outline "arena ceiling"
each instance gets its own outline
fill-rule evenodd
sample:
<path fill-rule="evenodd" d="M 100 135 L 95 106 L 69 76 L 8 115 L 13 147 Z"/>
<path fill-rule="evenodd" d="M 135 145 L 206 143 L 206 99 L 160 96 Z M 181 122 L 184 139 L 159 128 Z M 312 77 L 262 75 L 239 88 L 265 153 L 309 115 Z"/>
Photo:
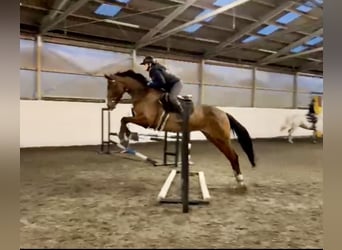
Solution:
<path fill-rule="evenodd" d="M 296 0 L 292 1 L 282 0 L 20 0 L 20 22 L 21 34 L 25 35 L 40 34 L 46 37 L 65 38 L 99 44 L 135 49 L 139 53 L 161 53 L 165 55 L 179 55 L 198 60 L 202 59 L 272 68 L 279 70 L 297 71 L 322 75 L 323 71 L 323 0 Z"/>

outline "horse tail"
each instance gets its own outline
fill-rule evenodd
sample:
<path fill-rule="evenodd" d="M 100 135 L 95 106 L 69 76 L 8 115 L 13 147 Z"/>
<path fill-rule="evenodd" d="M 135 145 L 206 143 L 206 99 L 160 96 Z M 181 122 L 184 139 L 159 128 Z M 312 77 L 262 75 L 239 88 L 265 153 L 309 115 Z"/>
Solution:
<path fill-rule="evenodd" d="M 255 167 L 256 166 L 255 161 L 254 149 L 253 148 L 252 140 L 247 129 L 232 116 L 231 115 L 226 113 L 227 116 L 231 126 L 232 131 L 237 135 L 239 143 L 248 157 L 249 160 L 253 167 Z"/>

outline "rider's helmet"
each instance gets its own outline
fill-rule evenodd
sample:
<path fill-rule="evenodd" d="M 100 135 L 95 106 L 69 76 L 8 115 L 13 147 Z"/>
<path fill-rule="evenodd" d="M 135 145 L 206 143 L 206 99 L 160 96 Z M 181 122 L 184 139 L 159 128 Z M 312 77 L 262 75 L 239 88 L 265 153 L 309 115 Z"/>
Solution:
<path fill-rule="evenodd" d="M 151 56 L 146 56 L 143 61 L 143 62 L 140 63 L 140 65 L 143 65 L 155 63 L 155 59 Z"/>

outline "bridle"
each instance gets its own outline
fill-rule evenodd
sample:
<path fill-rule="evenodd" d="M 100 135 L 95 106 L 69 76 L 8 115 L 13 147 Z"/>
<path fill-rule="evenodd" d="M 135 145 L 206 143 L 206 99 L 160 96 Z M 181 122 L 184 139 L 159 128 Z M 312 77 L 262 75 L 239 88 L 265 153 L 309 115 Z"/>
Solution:
<path fill-rule="evenodd" d="M 114 103 L 115 101 L 115 105 L 117 105 L 119 102 L 121 98 L 122 97 L 117 96 L 119 97 L 115 98 Z M 113 79 L 109 79 L 110 84 L 111 83 L 115 83 L 117 81 Z M 127 93 L 129 89 L 128 88 L 124 88 L 124 94 L 126 91 Z"/>

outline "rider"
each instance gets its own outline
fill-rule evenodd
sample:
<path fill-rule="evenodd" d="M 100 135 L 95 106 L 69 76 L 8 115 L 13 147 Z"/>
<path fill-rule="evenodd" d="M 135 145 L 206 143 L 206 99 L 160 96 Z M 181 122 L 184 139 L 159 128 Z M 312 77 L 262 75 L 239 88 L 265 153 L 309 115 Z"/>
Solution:
<path fill-rule="evenodd" d="M 309 109 L 307 114 L 311 123 L 312 123 L 312 129 L 315 130 L 316 130 L 316 126 L 317 120 L 316 113 L 314 108 L 315 104 L 315 100 L 314 97 L 311 101 L 311 103 L 309 105 Z"/>
<path fill-rule="evenodd" d="M 180 79 L 176 76 L 168 72 L 166 68 L 155 60 L 152 56 L 146 56 L 140 64 L 143 65 L 147 65 L 146 71 L 148 71 L 152 81 L 148 82 L 148 86 L 168 93 L 169 99 L 170 101 L 176 109 L 178 113 L 183 114 L 183 109 L 177 97 L 183 88 L 183 84 Z"/>

